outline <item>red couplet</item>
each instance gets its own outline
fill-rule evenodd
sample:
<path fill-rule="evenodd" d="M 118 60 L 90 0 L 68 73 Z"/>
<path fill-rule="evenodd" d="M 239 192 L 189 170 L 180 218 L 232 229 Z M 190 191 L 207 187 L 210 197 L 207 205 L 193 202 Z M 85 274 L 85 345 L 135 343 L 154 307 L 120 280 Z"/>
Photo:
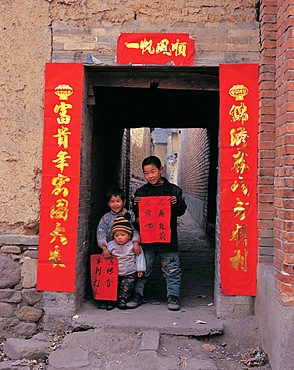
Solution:
<path fill-rule="evenodd" d="M 258 134 L 258 64 L 239 64 L 237 65 L 220 65 L 220 72 L 220 265 L 221 293 L 228 295 L 243 295 L 256 296 L 257 238 L 257 156 Z"/>
<path fill-rule="evenodd" d="M 140 235 L 142 243 L 169 243 L 171 239 L 171 230 L 170 226 L 171 214 L 171 204 L 168 196 L 149 196 L 147 197 L 141 197 L 139 204 L 139 215 Z"/>
<path fill-rule="evenodd" d="M 78 215 L 78 209 L 80 178 L 80 154 L 82 111 L 82 102 L 84 78 L 84 68 L 82 64 L 72 63 L 46 63 L 44 117 L 44 127 L 41 200 L 40 215 L 40 226 L 38 260 L 37 289 L 61 292 L 73 292 L 75 288 Z"/>
<path fill-rule="evenodd" d="M 91 283 L 93 295 L 95 299 L 100 300 L 106 300 L 115 301 L 117 300 L 118 278 L 118 262 L 116 257 L 114 256 L 108 259 L 105 259 L 102 254 L 98 254 L 94 255 L 91 255 L 90 259 L 91 277 Z"/>

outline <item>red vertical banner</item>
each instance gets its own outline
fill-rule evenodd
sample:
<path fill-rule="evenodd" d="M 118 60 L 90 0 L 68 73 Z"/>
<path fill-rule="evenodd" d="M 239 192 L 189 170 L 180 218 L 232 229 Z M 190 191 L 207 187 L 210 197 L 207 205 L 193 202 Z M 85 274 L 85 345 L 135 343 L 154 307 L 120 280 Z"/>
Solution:
<path fill-rule="evenodd" d="M 170 243 L 171 237 L 170 221 L 171 219 L 171 204 L 169 200 L 170 196 L 149 196 L 147 197 L 141 197 L 139 204 L 139 213 L 140 237 L 142 243 Z"/>
<path fill-rule="evenodd" d="M 83 64 L 53 63 L 46 63 L 44 119 L 43 159 L 42 164 L 42 182 L 40 216 L 40 225 L 38 263 L 37 286 L 38 290 L 73 292 L 75 287 L 77 233 L 80 174 L 80 150 L 81 136 L 82 102 L 84 74 Z"/>
<path fill-rule="evenodd" d="M 228 295 L 241 295 L 256 296 L 257 238 L 257 160 L 258 138 L 258 65 L 254 64 L 220 65 L 220 72 L 220 265 L 221 293 Z"/>

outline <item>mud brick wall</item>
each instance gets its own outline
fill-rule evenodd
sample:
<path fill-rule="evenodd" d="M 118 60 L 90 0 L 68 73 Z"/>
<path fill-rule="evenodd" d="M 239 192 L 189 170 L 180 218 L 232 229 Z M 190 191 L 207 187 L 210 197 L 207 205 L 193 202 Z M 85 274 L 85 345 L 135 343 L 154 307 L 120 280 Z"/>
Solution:
<path fill-rule="evenodd" d="M 188 33 L 196 40 L 196 48 L 195 65 L 217 65 L 221 62 L 242 62 L 258 60 L 259 46 L 257 42 L 258 34 L 258 26 L 256 20 L 256 0 L 243 1 L 239 0 L 222 2 L 222 0 L 212 0 L 204 2 L 200 0 L 176 1 L 165 0 L 150 2 L 144 0 L 130 1 L 108 0 L 101 3 L 94 0 L 68 0 L 62 4 L 56 0 L 52 0 L 50 6 L 50 13 L 52 21 L 53 51 L 53 62 L 71 61 L 86 62 L 88 52 L 106 64 L 115 64 L 117 36 L 122 32 L 169 32 Z"/>
<path fill-rule="evenodd" d="M 14 1 L 0 1 L 0 15 L 1 21 L 0 38 L 1 42 L 0 53 L 0 107 L 1 115 L 0 119 L 1 133 L 0 141 L 1 173 L 1 182 L 0 203 L 6 207 L 1 207 L 0 233 L 14 235 L 18 234 L 33 235 L 38 234 L 39 220 L 39 209 L 41 178 L 41 170 L 43 131 L 43 113 L 44 79 L 45 62 L 50 61 L 51 55 L 51 35 L 49 11 L 49 2 L 42 0 Z"/>
<path fill-rule="evenodd" d="M 207 129 L 199 128 L 194 128 L 192 129 L 181 129 L 180 142 L 180 148 L 186 148 L 183 152 L 185 154 L 179 156 L 179 164 L 178 185 L 182 188 L 189 211 L 192 216 L 200 225 L 205 230 L 207 215 L 207 205 L 208 183 L 210 146 Z"/>
<path fill-rule="evenodd" d="M 39 226 L 39 204 L 42 163 L 44 76 L 45 62 L 87 62 L 87 54 L 91 53 L 105 64 L 115 64 L 117 36 L 122 32 L 181 32 L 188 33 L 196 40 L 195 66 L 218 65 L 224 63 L 259 62 L 259 29 L 256 17 L 256 0 L 229 0 L 224 6 L 222 0 L 211 0 L 204 3 L 200 0 L 178 1 L 161 0 L 151 3 L 145 0 L 131 1 L 108 0 L 101 3 L 94 0 L 67 0 L 61 2 L 57 0 L 28 0 L 0 1 L 0 12 L 3 26 L 0 31 L 1 40 L 0 57 L 1 72 L 0 81 L 0 93 L 2 98 L 0 102 L 1 118 L 1 158 L 5 164 L 1 169 L 1 175 L 3 190 L 0 194 L 0 200 L 5 203 L 0 222 L 0 231 L 4 234 L 37 235 Z"/>
<path fill-rule="evenodd" d="M 39 327 L 41 318 L 43 314 L 43 293 L 36 290 L 37 261 L 38 251 L 38 237 L 34 236 L 14 236 L 0 236 L 0 331 L 1 335 L 8 331 L 19 336 L 29 337 L 35 334 Z"/>

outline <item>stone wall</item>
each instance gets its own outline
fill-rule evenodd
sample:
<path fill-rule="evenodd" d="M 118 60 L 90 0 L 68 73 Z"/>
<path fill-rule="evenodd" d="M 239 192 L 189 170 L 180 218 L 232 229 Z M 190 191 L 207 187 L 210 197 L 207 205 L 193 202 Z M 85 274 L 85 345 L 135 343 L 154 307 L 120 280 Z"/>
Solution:
<path fill-rule="evenodd" d="M 19 336 L 29 337 L 36 333 L 40 325 L 40 320 L 43 314 L 43 293 L 36 290 L 37 265 L 38 247 L 38 237 L 34 236 L 14 236 L 0 236 L 0 334 L 9 332 L 17 334 Z"/>

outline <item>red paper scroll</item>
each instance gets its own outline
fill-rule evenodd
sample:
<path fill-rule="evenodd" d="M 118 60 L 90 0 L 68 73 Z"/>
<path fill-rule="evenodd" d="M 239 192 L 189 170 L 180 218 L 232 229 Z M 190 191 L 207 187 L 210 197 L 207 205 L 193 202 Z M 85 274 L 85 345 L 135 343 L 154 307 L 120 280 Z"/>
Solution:
<path fill-rule="evenodd" d="M 256 296 L 257 237 L 257 171 L 258 115 L 258 65 L 220 65 L 220 72 L 220 198 L 220 261 L 221 293 L 228 295 L 243 295 Z"/>
<path fill-rule="evenodd" d="M 188 34 L 158 33 L 121 33 L 118 39 L 117 48 L 117 64 L 159 64 L 163 65 L 169 63 L 172 65 L 180 66 L 190 66 L 194 64 L 195 42 Z"/>
<path fill-rule="evenodd" d="M 95 299 L 100 300 L 106 300 L 115 301 L 117 300 L 118 278 L 118 262 L 116 257 L 114 256 L 106 260 L 100 253 L 95 255 L 91 255 L 90 259 L 91 275 L 91 283 L 93 295 Z"/>
<path fill-rule="evenodd" d="M 55 63 L 46 63 L 44 122 L 41 205 L 40 214 L 40 227 L 38 261 L 37 290 L 73 292 L 75 287 L 76 253 L 80 172 L 80 151 L 83 83 L 83 64 Z"/>
<path fill-rule="evenodd" d="M 141 197 L 139 204 L 139 214 L 140 236 L 142 243 L 169 243 L 171 239 L 171 231 L 170 227 L 171 213 L 171 204 L 168 196 L 150 196 L 148 197 Z"/>

